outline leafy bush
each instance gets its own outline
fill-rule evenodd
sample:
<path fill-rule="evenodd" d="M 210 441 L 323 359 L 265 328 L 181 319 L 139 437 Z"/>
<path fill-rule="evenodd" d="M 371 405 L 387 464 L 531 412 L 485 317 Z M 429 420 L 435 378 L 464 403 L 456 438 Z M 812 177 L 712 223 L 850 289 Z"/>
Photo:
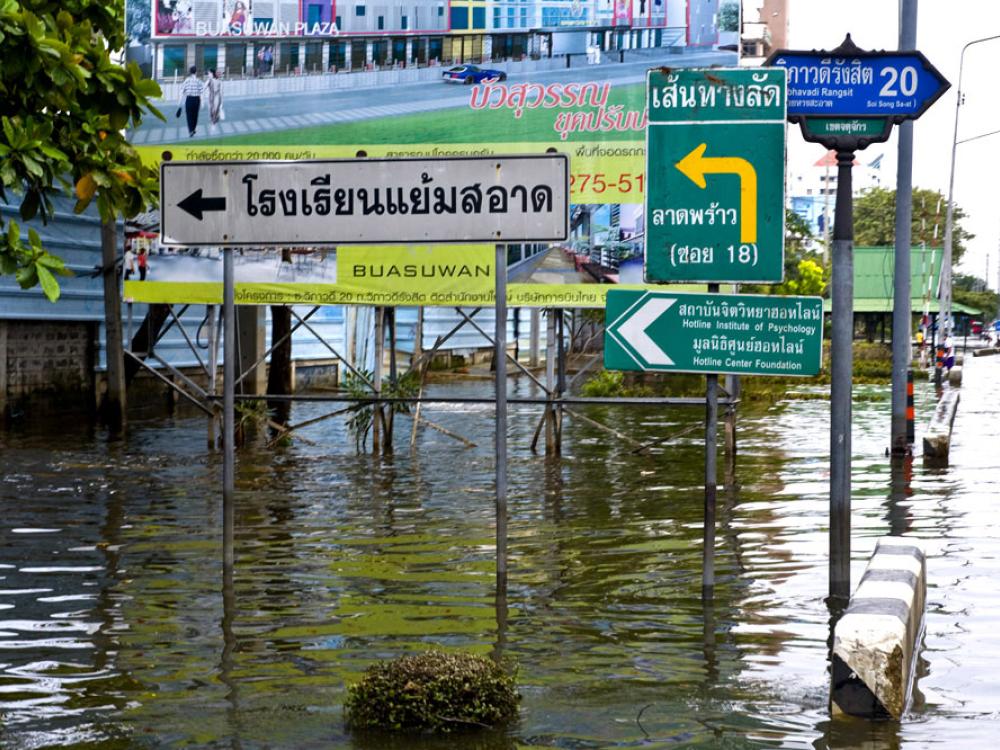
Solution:
<path fill-rule="evenodd" d="M 371 403 L 354 407 L 347 423 L 348 429 L 355 438 L 357 450 L 360 452 L 364 450 L 368 434 L 372 427 L 375 409 Z M 398 377 L 396 381 L 383 381 L 381 391 L 382 397 L 393 398 L 406 398 L 415 397 L 420 391 L 420 374 L 411 370 Z M 375 377 L 371 371 L 363 370 L 361 376 L 353 374 L 347 377 L 344 384 L 348 394 L 354 398 L 361 399 L 372 398 L 374 394 L 368 384 Z M 409 414 L 410 404 L 405 402 L 397 402 L 390 405 L 393 414 Z"/>
<path fill-rule="evenodd" d="M 582 395 L 586 397 L 612 397 L 621 396 L 624 390 L 624 373 L 615 371 L 601 371 L 593 377 L 586 381 L 581 388 Z"/>
<path fill-rule="evenodd" d="M 601 370 L 582 385 L 580 394 L 586 397 L 602 397 L 606 398 L 625 397 L 645 397 L 654 395 L 654 390 L 640 382 L 645 374 L 631 373 L 627 375 L 623 372 Z"/>
<path fill-rule="evenodd" d="M 449 654 L 434 650 L 388 662 L 380 661 L 368 668 L 359 683 L 349 687 L 345 707 L 347 726 L 352 729 L 424 730 L 447 732 L 472 726 L 493 727 L 509 722 L 517 716 L 519 696 L 516 690 L 516 672 L 486 658 L 467 654 Z"/>

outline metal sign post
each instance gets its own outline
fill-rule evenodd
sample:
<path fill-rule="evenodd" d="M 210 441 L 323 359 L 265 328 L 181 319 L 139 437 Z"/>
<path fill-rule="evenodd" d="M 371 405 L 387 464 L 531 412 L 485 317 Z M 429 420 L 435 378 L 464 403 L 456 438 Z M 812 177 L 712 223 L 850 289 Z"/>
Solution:
<path fill-rule="evenodd" d="M 506 301 L 507 275 L 507 257 L 506 246 L 497 244 L 495 258 L 495 322 L 494 351 L 495 389 L 496 405 L 495 450 L 496 532 L 496 590 L 498 595 L 506 596 L 507 588 L 507 426 L 507 384 L 506 339 L 507 307 Z"/>
<path fill-rule="evenodd" d="M 829 590 L 831 601 L 847 601 L 850 591 L 851 427 L 853 316 L 853 243 L 852 166 L 856 151 L 888 138 L 892 124 L 918 118 L 950 85 L 919 51 L 875 52 L 860 49 L 849 36 L 835 50 L 775 50 L 765 64 L 788 69 L 788 121 L 799 123 L 806 141 L 817 142 L 837 152 L 838 182 L 833 241 L 831 364 L 830 509 L 830 555 Z"/>
<path fill-rule="evenodd" d="M 784 232 L 785 74 L 784 70 L 715 69 L 651 70 L 647 76 L 647 187 L 645 209 L 646 245 L 644 276 L 650 282 L 707 281 L 712 293 L 718 293 L 719 283 L 782 281 L 783 275 Z M 718 372 L 724 371 L 721 358 L 699 355 L 682 349 L 680 366 L 666 351 L 667 342 L 687 324 L 668 311 L 678 299 L 662 296 L 632 300 L 612 291 L 607 298 L 606 368 L 612 369 L 671 369 L 706 372 L 705 490 L 702 595 L 708 601 L 713 593 L 717 464 Z M 628 306 L 623 313 L 613 307 L 612 293 Z M 665 321 L 673 318 L 679 330 L 664 329 Z M 660 330 L 662 339 L 646 332 Z M 745 367 L 755 366 L 747 358 Z"/>
<path fill-rule="evenodd" d="M 852 170 L 854 150 L 838 151 L 838 182 L 832 248 L 831 411 L 830 460 L 830 552 L 829 593 L 831 598 L 845 601 L 850 597 L 851 459 L 853 341 L 853 245 Z"/>
<path fill-rule="evenodd" d="M 234 261 L 232 248 L 223 248 L 223 271 L 224 277 L 223 306 L 224 328 L 223 351 L 223 534 L 224 570 L 232 571 L 234 560 L 234 540 L 235 426 L 234 406 L 235 380 L 235 320 Z"/>

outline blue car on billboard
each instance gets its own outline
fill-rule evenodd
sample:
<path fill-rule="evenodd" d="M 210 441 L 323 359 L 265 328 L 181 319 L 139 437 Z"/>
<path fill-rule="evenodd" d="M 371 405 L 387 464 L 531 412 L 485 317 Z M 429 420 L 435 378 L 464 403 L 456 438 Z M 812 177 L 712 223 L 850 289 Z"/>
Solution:
<path fill-rule="evenodd" d="M 500 70 L 481 68 L 475 65 L 467 64 L 463 64 L 445 70 L 442 74 L 442 80 L 449 83 L 455 83 L 468 84 L 479 83 L 485 80 L 495 80 L 504 81 L 507 77 L 505 72 Z"/>

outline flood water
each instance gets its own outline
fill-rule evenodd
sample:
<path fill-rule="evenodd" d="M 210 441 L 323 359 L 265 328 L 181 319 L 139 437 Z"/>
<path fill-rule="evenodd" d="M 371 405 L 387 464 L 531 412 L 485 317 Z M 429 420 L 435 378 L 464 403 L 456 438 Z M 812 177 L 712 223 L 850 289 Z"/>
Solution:
<path fill-rule="evenodd" d="M 547 459 L 528 450 L 540 407 L 510 407 L 510 588 L 506 608 L 494 601 L 494 513 L 490 406 L 430 406 L 426 416 L 479 444 L 467 449 L 439 432 L 422 429 L 411 453 L 408 417 L 398 417 L 396 455 L 383 460 L 358 454 L 340 418 L 312 425 L 288 448 L 241 450 L 237 470 L 236 570 L 232 598 L 224 598 L 221 562 L 221 455 L 205 450 L 206 423 L 198 417 L 135 420 L 127 440 L 118 443 L 77 423 L 0 432 L 0 746 L 8 748 L 82 747 L 369 748 L 921 748 L 940 743 L 963 749 L 992 747 L 1000 727 L 1000 492 L 1000 357 L 968 359 L 949 469 L 928 469 L 919 458 L 893 482 L 888 461 L 889 388 L 855 388 L 852 582 L 856 586 L 878 535 L 902 534 L 923 539 L 930 555 L 926 631 L 913 705 L 901 724 L 829 719 L 827 642 L 828 400 L 791 400 L 741 411 L 737 487 L 720 488 L 716 593 L 710 608 L 701 601 L 702 442 L 698 429 L 645 454 L 591 425 L 567 416 L 562 459 Z M 521 720 L 504 732 L 428 740 L 348 735 L 341 716 L 345 689 L 373 660 L 407 653 L 430 644 L 508 655 L 520 665 Z M 583 413 L 641 441 L 677 434 L 703 418 L 700 409 L 582 408 Z M 924 421 L 933 408 L 933 392 L 922 382 L 917 389 L 918 414 Z M 436 392 L 488 394 L 488 382 L 436 387 Z M 292 422 L 324 414 L 324 406 L 297 405 Z M 512 393 L 531 394 L 529 383 L 512 384 Z"/>

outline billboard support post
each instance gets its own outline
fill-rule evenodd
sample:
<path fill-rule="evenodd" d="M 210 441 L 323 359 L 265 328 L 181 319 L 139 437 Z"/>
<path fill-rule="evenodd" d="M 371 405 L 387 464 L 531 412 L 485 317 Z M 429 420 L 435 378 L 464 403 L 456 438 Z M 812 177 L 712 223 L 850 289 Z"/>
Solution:
<path fill-rule="evenodd" d="M 495 436 L 496 530 L 496 596 L 506 596 L 507 586 L 507 408 L 506 324 L 507 312 L 506 290 L 507 286 L 506 271 L 506 245 L 496 244 L 495 290 L 495 321 L 494 354 L 496 415 Z"/>
<path fill-rule="evenodd" d="M 235 514 L 234 510 L 235 438 L 234 398 L 235 388 L 235 341 L 236 337 L 235 314 L 234 270 L 233 249 L 228 247 L 223 249 L 224 321 L 223 352 L 223 552 L 224 574 L 231 574 L 234 563 L 234 532 Z"/>

